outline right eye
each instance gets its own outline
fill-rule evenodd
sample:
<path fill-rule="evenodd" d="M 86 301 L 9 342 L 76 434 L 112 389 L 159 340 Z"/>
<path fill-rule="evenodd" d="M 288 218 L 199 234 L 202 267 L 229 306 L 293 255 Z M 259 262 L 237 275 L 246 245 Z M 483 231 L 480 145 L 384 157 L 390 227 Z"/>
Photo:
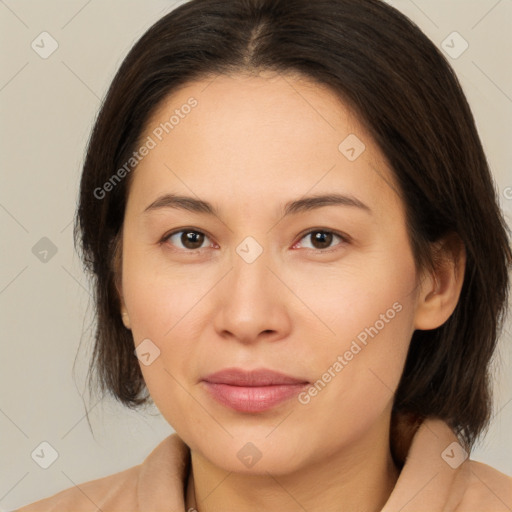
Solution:
<path fill-rule="evenodd" d="M 191 252 L 198 251 L 205 248 L 215 246 L 212 241 L 210 244 L 203 247 L 204 242 L 209 239 L 208 235 L 194 228 L 182 228 L 164 236 L 160 242 L 161 243 L 169 244 L 178 249 L 185 252 Z"/>
<path fill-rule="evenodd" d="M 178 230 L 164 236 L 161 241 L 163 243 L 169 243 L 181 250 L 188 252 L 192 252 L 201 249 L 204 243 L 209 238 L 203 232 L 193 229 L 184 229 Z M 180 243 L 182 247 L 178 247 Z"/>

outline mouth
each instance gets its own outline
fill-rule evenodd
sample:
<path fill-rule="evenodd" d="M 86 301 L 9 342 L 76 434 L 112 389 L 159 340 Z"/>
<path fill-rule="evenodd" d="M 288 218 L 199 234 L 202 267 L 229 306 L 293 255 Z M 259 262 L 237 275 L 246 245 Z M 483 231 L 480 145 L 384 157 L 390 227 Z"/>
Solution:
<path fill-rule="evenodd" d="M 290 376 L 267 369 L 263 369 L 248 371 L 235 368 L 229 368 L 209 375 L 201 380 L 212 398 L 223 405 L 239 412 L 255 413 L 266 411 L 296 396 L 306 387 L 310 384 L 307 380 Z"/>

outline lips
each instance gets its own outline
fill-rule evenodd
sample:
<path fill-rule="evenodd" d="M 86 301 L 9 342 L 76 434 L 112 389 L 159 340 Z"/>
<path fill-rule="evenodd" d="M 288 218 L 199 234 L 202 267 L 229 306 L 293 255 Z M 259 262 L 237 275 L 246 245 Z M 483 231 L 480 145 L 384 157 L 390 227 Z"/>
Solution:
<path fill-rule="evenodd" d="M 240 412 L 254 413 L 269 410 L 299 394 L 310 383 L 304 379 L 297 378 L 267 369 L 247 371 L 235 368 L 229 368 L 205 377 L 202 382 L 211 397 L 223 405 Z"/>

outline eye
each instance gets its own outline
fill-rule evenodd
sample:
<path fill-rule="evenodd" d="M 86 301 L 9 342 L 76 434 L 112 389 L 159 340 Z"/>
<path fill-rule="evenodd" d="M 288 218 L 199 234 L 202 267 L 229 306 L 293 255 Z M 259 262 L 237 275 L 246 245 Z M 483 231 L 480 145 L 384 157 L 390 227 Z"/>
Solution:
<path fill-rule="evenodd" d="M 164 236 L 161 241 L 163 243 L 169 243 L 177 248 L 190 252 L 199 250 L 206 247 L 211 247 L 212 243 L 208 244 L 204 246 L 205 241 L 209 240 L 209 237 L 204 233 L 195 229 L 186 228 L 174 232 Z M 310 246 L 304 248 L 311 249 L 315 249 L 322 252 L 329 252 L 328 249 L 332 247 L 332 243 L 336 238 L 341 241 L 333 247 L 349 242 L 349 238 L 345 235 L 328 230 L 318 229 L 310 231 L 301 237 L 299 243 L 294 244 L 293 249 L 303 240 L 309 237 L 311 241 Z"/>
<path fill-rule="evenodd" d="M 310 247 L 305 248 L 312 249 L 316 249 L 320 251 L 325 251 L 330 248 L 333 241 L 337 238 L 342 241 L 334 246 L 341 245 L 349 241 L 348 237 L 328 230 L 315 229 L 307 233 L 300 239 L 301 241 L 309 237 L 311 241 Z M 297 245 L 296 243 L 293 247 L 295 248 Z"/>
<path fill-rule="evenodd" d="M 205 241 L 210 239 L 203 232 L 192 229 L 182 229 L 165 236 L 162 240 L 163 243 L 169 242 L 172 245 L 176 246 L 180 249 L 191 251 L 202 249 Z M 183 247 L 178 247 L 180 243 Z M 212 246 L 211 242 L 208 246 Z"/>

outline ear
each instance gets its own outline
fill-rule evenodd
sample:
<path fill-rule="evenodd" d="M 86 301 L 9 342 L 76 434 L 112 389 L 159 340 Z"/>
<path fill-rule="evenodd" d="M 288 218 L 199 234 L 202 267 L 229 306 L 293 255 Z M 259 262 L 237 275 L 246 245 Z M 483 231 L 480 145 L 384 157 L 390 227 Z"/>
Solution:
<path fill-rule="evenodd" d="M 128 313 L 124 312 L 122 314 L 122 320 L 125 327 L 129 330 L 131 330 L 131 326 L 129 318 Z"/>
<path fill-rule="evenodd" d="M 130 330 L 131 329 L 131 325 L 129 315 L 124 302 L 124 298 L 122 296 L 120 297 L 121 301 L 121 315 L 123 323 L 126 328 Z"/>
<path fill-rule="evenodd" d="M 121 306 L 120 311 L 123 323 L 127 329 L 131 329 L 131 324 L 128 312 L 125 304 L 122 285 L 122 234 L 119 234 L 113 242 L 114 246 L 111 269 L 114 275 L 114 284 Z"/>
<path fill-rule="evenodd" d="M 466 264 L 466 252 L 462 240 L 455 234 L 449 234 L 433 246 L 434 270 L 426 271 L 421 282 L 414 322 L 415 329 L 424 330 L 434 329 L 444 324 L 454 311 L 459 299 L 463 283 Z"/>

